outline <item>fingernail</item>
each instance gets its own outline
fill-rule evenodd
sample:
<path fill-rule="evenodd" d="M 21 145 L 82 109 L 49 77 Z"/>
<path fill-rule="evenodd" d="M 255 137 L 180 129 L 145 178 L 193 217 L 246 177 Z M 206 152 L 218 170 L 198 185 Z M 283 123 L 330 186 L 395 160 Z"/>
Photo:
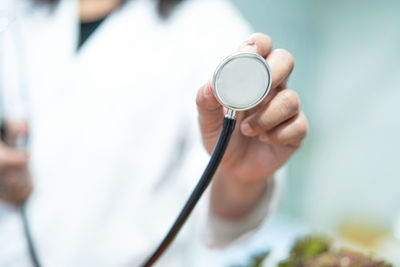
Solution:
<path fill-rule="evenodd" d="M 240 51 L 257 52 L 257 46 L 255 42 L 253 40 L 249 39 L 245 41 L 239 48 Z"/>
<path fill-rule="evenodd" d="M 241 127 L 242 133 L 245 135 L 253 135 L 255 132 L 253 128 L 251 127 L 249 123 L 243 123 Z"/>
<path fill-rule="evenodd" d="M 255 44 L 250 44 L 243 46 L 241 49 L 241 51 L 246 52 L 251 52 L 255 53 L 257 52 L 257 48 Z"/>

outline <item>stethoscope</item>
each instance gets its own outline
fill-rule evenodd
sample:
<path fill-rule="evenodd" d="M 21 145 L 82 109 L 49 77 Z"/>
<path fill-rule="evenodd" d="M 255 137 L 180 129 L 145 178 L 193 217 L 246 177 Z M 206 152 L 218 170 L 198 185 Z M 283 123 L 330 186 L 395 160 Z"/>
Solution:
<path fill-rule="evenodd" d="M 213 93 L 220 104 L 224 106 L 227 110 L 223 123 L 220 136 L 208 164 L 205 169 L 199 181 L 172 226 L 164 238 L 155 250 L 141 266 L 147 267 L 153 265 L 169 247 L 190 215 L 199 200 L 210 183 L 223 157 L 236 124 L 236 112 L 245 111 L 250 109 L 261 103 L 265 98 L 270 90 L 272 77 L 270 68 L 265 59 L 256 53 L 244 52 L 240 52 L 230 56 L 221 62 L 213 75 L 212 84 Z M 24 224 L 24 232 L 27 241 L 32 262 L 35 267 L 41 266 L 29 228 L 28 221 L 24 212 L 22 212 L 22 217 Z"/>
<path fill-rule="evenodd" d="M 237 111 L 246 111 L 256 106 L 264 100 L 270 90 L 272 77 L 269 65 L 264 58 L 257 54 L 246 52 L 242 52 L 231 55 L 221 62 L 214 73 L 212 83 L 213 92 L 218 101 L 227 109 L 219 139 L 215 147 L 209 162 L 199 181 L 167 234 L 157 248 L 143 264 L 144 267 L 152 266 L 166 250 L 172 242 L 180 230 L 211 181 L 222 159 L 228 145 L 231 136 L 235 128 Z"/>

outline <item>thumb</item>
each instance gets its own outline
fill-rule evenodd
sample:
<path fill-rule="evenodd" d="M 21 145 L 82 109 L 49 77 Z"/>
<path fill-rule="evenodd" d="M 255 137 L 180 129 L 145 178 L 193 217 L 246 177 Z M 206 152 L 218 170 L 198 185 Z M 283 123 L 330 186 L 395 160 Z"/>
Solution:
<path fill-rule="evenodd" d="M 200 127 L 204 142 L 205 140 L 217 138 L 219 136 L 219 132 L 223 122 L 224 113 L 224 109 L 220 103 L 217 100 L 213 93 L 211 83 L 211 79 L 209 82 L 200 88 L 197 94 L 196 102 L 198 110 Z"/>

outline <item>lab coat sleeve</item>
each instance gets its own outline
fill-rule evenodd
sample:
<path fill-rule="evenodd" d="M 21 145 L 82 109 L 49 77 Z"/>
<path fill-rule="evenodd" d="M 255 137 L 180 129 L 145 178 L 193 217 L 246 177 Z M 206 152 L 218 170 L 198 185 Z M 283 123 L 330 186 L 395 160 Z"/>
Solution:
<path fill-rule="evenodd" d="M 283 177 L 283 171 L 279 171 L 267 179 L 267 188 L 259 202 L 245 215 L 238 219 L 233 220 L 225 219 L 220 217 L 209 209 L 207 215 L 205 223 L 204 232 L 202 236 L 205 243 L 211 247 L 223 247 L 229 244 L 242 241 L 250 237 L 257 230 L 273 211 L 276 207 Z"/>

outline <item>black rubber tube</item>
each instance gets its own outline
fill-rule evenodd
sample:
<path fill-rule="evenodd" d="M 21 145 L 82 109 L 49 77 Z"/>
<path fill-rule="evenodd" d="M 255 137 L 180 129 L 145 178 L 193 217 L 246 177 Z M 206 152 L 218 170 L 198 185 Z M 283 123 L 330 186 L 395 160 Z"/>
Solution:
<path fill-rule="evenodd" d="M 34 245 L 33 240 L 30 229 L 28 219 L 26 214 L 26 210 L 24 204 L 20 209 L 21 217 L 23 225 L 24 233 L 28 247 L 29 253 L 33 267 L 41 267 L 41 265 L 39 261 L 37 252 Z"/>
<path fill-rule="evenodd" d="M 223 124 L 222 130 L 218 141 L 213 153 L 207 166 L 195 188 L 174 223 L 165 237 L 157 248 L 149 258 L 144 262 L 142 266 L 146 267 L 150 267 L 156 262 L 169 246 L 172 242 L 190 215 L 195 206 L 210 183 L 222 159 L 229 142 L 230 138 L 235 127 L 236 120 L 229 118 L 225 117 Z"/>

